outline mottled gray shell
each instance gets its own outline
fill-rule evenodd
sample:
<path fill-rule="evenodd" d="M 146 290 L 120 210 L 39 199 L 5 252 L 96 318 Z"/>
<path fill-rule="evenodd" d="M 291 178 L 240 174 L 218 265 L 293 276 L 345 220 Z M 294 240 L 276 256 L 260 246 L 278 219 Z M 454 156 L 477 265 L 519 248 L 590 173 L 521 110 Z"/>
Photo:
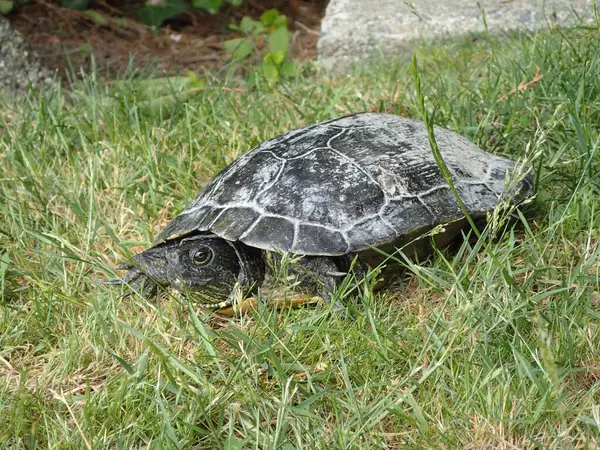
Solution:
<path fill-rule="evenodd" d="M 452 221 L 462 217 L 460 209 L 434 159 L 424 123 L 390 114 L 361 113 L 295 130 L 267 141 L 241 157 L 215 177 L 189 206 L 166 227 L 159 240 L 171 239 L 196 231 L 209 231 L 225 239 L 264 249 L 310 255 L 340 255 L 396 241 L 400 237 L 418 229 Z M 495 208 L 500 197 L 507 194 L 506 178 L 514 177 L 515 164 L 510 160 L 483 152 L 467 139 L 446 129 L 435 128 L 435 136 L 441 153 L 450 171 L 459 194 L 472 215 L 481 215 Z M 518 182 L 519 196 L 522 200 L 531 193 L 531 177 Z"/>

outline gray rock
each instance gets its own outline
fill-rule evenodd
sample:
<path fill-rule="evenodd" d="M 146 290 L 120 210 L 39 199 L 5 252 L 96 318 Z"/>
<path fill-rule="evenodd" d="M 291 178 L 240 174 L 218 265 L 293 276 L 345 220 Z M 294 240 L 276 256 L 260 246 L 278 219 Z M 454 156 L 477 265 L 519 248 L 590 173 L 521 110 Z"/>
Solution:
<path fill-rule="evenodd" d="M 34 87 L 42 85 L 51 85 L 53 78 L 53 72 L 41 66 L 36 55 L 32 52 L 24 39 L 10 24 L 9 20 L 0 15 L 0 93 L 18 93 L 26 91 L 30 86 Z"/>
<path fill-rule="evenodd" d="M 593 23 L 592 0 L 481 0 L 479 6 L 477 0 L 446 0 L 438 2 L 427 0 L 406 1 L 402 0 L 331 0 L 327 7 L 325 16 L 321 26 L 321 36 L 318 43 L 318 54 L 321 65 L 328 70 L 335 72 L 345 71 L 355 62 L 378 56 L 391 57 L 401 57 L 410 56 L 418 44 L 451 37 L 462 37 L 485 32 L 486 24 L 490 33 L 500 33 L 508 31 L 530 31 L 549 26 L 571 26 L 582 21 Z M 484 23 L 482 9 L 486 14 Z"/>

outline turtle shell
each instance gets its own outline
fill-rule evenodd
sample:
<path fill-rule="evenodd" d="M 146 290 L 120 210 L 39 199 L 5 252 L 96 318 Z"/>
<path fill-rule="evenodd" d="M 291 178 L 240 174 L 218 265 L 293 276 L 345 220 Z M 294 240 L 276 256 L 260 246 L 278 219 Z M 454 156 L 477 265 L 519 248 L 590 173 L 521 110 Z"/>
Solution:
<path fill-rule="evenodd" d="M 176 238 L 197 231 L 211 232 L 227 240 L 240 241 L 252 247 L 306 255 L 340 255 L 390 243 L 416 230 L 460 219 L 463 215 L 433 156 L 426 128 L 422 122 L 390 114 L 361 113 L 294 130 L 269 140 L 239 158 L 215 177 L 189 206 L 166 227 L 159 237 L 161 241 Z M 446 129 L 435 127 L 435 134 L 439 149 L 451 173 L 459 194 L 471 215 L 478 216 L 494 209 L 500 198 L 508 194 L 506 180 L 515 174 L 515 162 L 484 152 L 467 139 Z M 532 193 L 532 179 L 529 174 L 516 183 L 521 200 Z"/>

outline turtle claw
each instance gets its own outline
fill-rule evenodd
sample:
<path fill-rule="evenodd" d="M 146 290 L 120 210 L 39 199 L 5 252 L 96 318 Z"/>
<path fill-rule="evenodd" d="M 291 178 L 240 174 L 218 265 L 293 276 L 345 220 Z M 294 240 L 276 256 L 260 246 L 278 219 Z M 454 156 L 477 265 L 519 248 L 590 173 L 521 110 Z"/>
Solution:
<path fill-rule="evenodd" d="M 347 319 L 353 322 L 356 321 L 355 317 L 349 312 L 347 307 L 341 303 L 339 299 L 334 299 L 333 293 L 327 292 L 323 294 L 322 293 L 321 298 L 329 305 L 331 305 L 331 308 L 334 313 L 339 315 L 342 319 L 346 320 Z"/>
<path fill-rule="evenodd" d="M 344 276 L 348 275 L 348 272 L 334 271 L 330 271 L 326 272 L 326 274 L 327 276 L 337 278 L 346 277 Z"/>
<path fill-rule="evenodd" d="M 121 279 L 117 278 L 118 279 L 112 279 L 98 280 L 99 282 L 100 283 L 104 285 L 121 285 L 126 283 Z"/>

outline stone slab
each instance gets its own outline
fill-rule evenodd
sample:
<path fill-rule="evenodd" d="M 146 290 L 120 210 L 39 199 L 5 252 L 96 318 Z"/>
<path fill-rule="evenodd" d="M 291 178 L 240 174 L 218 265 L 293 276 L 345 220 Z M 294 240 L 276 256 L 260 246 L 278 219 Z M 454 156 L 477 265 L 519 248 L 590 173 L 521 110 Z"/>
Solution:
<path fill-rule="evenodd" d="M 411 56 L 417 44 L 443 39 L 468 36 L 485 32 L 482 9 L 485 13 L 489 33 L 500 33 L 508 31 L 534 31 L 540 28 L 552 26 L 571 26 L 582 22 L 593 23 L 593 0 L 482 0 L 478 2 L 474 0 L 330 0 L 321 27 L 321 34 L 318 44 L 319 61 L 325 69 L 335 72 L 344 72 L 355 62 L 379 55 L 390 57 Z"/>

